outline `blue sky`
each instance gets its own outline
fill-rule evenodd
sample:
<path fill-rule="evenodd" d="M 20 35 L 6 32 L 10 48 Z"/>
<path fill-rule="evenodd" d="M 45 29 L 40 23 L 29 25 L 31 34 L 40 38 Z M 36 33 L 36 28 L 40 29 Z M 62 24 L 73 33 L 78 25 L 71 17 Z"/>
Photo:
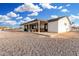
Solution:
<path fill-rule="evenodd" d="M 17 27 L 22 23 L 27 22 L 33 20 L 37 18 L 37 19 L 41 19 L 48 20 L 52 18 L 56 18 L 60 16 L 68 16 L 71 21 L 72 23 L 73 21 L 75 25 L 79 25 L 79 7 L 78 9 L 79 5 L 79 4 L 75 3 L 50 3 L 52 4 L 46 3 L 29 3 L 31 4 L 27 3 L 0 3 L 0 26 L 6 26 L 13 27 Z"/>

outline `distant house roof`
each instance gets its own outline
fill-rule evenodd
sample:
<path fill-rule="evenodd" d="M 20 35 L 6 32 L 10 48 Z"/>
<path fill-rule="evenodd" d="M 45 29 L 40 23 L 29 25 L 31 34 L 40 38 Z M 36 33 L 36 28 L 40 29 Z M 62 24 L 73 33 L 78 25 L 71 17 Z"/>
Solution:
<path fill-rule="evenodd" d="M 66 17 L 70 23 L 71 25 L 71 22 L 67 16 L 64 16 L 60 17 L 48 20 L 48 22 L 52 22 L 60 20 L 62 18 Z"/>

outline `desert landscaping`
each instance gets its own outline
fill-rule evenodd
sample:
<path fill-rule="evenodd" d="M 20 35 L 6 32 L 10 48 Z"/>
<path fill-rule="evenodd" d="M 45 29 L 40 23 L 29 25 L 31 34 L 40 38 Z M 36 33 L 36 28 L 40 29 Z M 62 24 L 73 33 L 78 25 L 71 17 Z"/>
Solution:
<path fill-rule="evenodd" d="M 7 55 L 12 56 L 78 56 L 79 54 L 79 33 L 77 32 L 70 32 L 59 34 L 52 33 L 52 35 L 55 35 L 53 37 L 49 36 L 39 35 L 34 33 L 26 32 L 6 32 L 2 31 L 4 32 L 0 32 L 0 55 L 3 56 L 9 56 Z"/>

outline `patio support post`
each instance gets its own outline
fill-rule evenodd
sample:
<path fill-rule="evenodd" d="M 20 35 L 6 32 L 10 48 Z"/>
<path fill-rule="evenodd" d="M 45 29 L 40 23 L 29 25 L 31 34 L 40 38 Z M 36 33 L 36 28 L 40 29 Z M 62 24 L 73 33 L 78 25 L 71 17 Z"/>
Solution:
<path fill-rule="evenodd" d="M 28 24 L 28 32 L 30 32 L 30 24 Z"/>
<path fill-rule="evenodd" d="M 40 32 L 40 21 L 38 21 L 38 32 Z"/>

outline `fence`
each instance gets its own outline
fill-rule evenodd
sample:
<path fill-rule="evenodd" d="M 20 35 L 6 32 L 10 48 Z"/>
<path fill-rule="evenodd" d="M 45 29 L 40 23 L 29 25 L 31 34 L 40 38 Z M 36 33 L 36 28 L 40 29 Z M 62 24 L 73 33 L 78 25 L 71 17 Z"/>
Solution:
<path fill-rule="evenodd" d="M 78 32 L 79 32 L 79 27 L 73 27 L 72 26 L 71 31 Z"/>

